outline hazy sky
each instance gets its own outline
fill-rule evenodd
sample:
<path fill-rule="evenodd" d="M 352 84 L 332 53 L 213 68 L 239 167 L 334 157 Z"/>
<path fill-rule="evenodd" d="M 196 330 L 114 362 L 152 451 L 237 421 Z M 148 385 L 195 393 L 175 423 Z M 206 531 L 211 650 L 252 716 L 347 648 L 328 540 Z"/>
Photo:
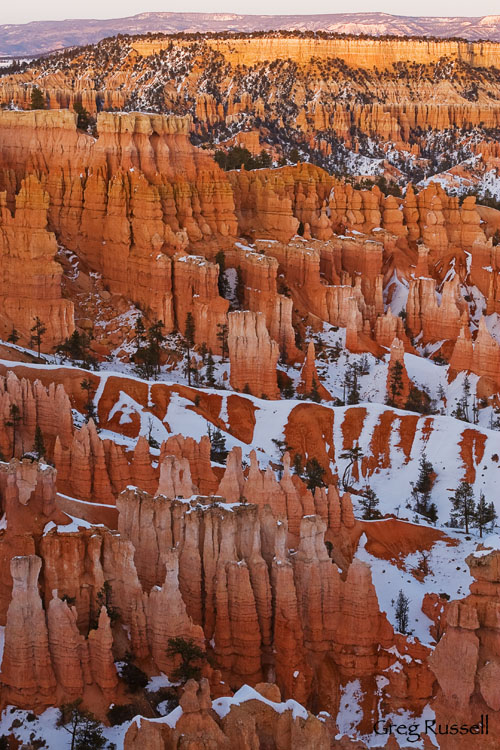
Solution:
<path fill-rule="evenodd" d="M 110 18 L 123 17 L 147 11 L 223 12 L 258 14 L 292 14 L 335 13 L 381 11 L 398 15 L 420 15 L 475 16 L 499 14 L 499 0 L 478 0 L 473 3 L 463 0 L 376 0 L 340 0 L 334 3 L 327 0 L 310 0 L 306 3 L 295 0 L 255 0 L 250 4 L 242 0 L 184 0 L 175 4 L 166 3 L 159 0 L 149 0 L 145 3 L 138 0 L 88 0 L 80 4 L 71 4 L 64 0 L 23 0 L 19 2 L 10 2 L 3 0 L 0 12 L 0 24 L 21 23 L 37 20 L 59 20 L 69 18 Z"/>

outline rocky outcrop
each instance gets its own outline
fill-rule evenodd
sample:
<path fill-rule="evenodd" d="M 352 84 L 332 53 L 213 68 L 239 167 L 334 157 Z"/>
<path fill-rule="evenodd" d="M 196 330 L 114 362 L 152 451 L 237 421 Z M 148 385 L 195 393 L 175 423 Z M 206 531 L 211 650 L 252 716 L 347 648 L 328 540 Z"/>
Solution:
<path fill-rule="evenodd" d="M 233 697 L 211 701 L 207 679 L 202 678 L 198 685 L 193 679 L 186 683 L 178 708 L 163 720 L 152 722 L 143 719 L 133 722 L 125 735 L 124 750 L 130 750 L 140 744 L 156 750 L 164 750 L 168 747 L 177 750 L 187 743 L 193 748 L 216 747 L 223 750 L 238 746 L 245 750 L 258 747 L 262 737 L 286 750 L 294 750 L 299 747 L 305 750 L 326 750 L 331 746 L 327 725 L 312 715 L 304 708 L 295 702 L 281 702 L 280 690 L 273 684 L 259 683 L 254 690 L 245 684 Z"/>
<path fill-rule="evenodd" d="M 228 343 L 231 369 L 230 374 L 230 381 L 233 388 L 240 391 L 247 391 L 259 397 L 263 395 L 268 398 L 277 398 L 279 394 L 277 383 L 276 368 L 279 356 L 279 348 L 277 343 L 271 339 L 267 330 L 263 313 L 243 312 L 233 312 L 228 315 L 229 326 Z"/>
<path fill-rule="evenodd" d="M 15 197 L 15 213 L 11 215 L 7 202 L 7 193 L 0 193 L 0 255 L 2 259 L 2 276 L 0 284 L 0 296 L 2 308 L 0 319 L 2 338 L 6 339 L 14 327 L 18 331 L 22 344 L 29 346 L 33 328 L 37 317 L 41 320 L 45 329 L 42 339 L 42 351 L 51 351 L 55 345 L 62 343 L 74 330 L 73 302 L 63 298 L 61 285 L 62 267 L 54 260 L 58 251 L 55 235 L 47 230 L 47 212 L 49 208 L 49 196 L 35 176 L 31 175 L 23 180 L 21 188 Z"/>
<path fill-rule="evenodd" d="M 387 392 L 386 402 L 399 408 L 404 408 L 410 394 L 411 384 L 405 367 L 404 356 L 405 352 L 403 342 L 396 337 L 391 345 L 389 362 L 387 374 L 386 394 Z"/>
<path fill-rule="evenodd" d="M 497 389 L 500 383 L 499 375 L 500 361 L 500 346 L 488 330 L 484 317 L 481 317 L 475 341 L 473 341 L 468 328 L 462 328 L 456 340 L 450 362 L 450 366 L 455 372 L 470 371 L 487 380 L 490 385 L 488 389 L 490 392 Z"/>
<path fill-rule="evenodd" d="M 195 343 L 199 344 L 203 343 L 216 354 L 221 354 L 221 343 L 217 335 L 219 331 L 218 326 L 226 325 L 229 306 L 228 301 L 219 296 L 218 285 L 219 270 L 217 265 L 209 262 L 203 257 L 184 255 L 174 256 L 173 269 L 173 275 L 175 291 L 174 298 L 174 311 L 178 329 L 184 334 L 187 315 L 191 313 L 194 323 Z"/>
<path fill-rule="evenodd" d="M 4 457 L 19 456 L 33 448 L 37 425 L 41 430 L 47 454 L 45 458 L 52 459 L 55 442 L 58 436 L 65 444 L 72 440 L 73 425 L 70 401 L 63 385 L 53 380 L 47 388 L 40 380 L 23 378 L 19 379 L 13 371 L 8 371 L 7 376 L 0 376 L 0 449 Z M 18 418 L 13 420 L 12 416 L 14 408 L 18 409 Z"/>
<path fill-rule="evenodd" d="M 458 713 L 461 723 L 473 725 L 488 717 L 488 735 L 484 725 L 480 743 L 489 749 L 496 747 L 496 738 L 500 725 L 500 697 L 498 689 L 498 678 L 500 674 L 500 661 L 497 647 L 499 625 L 496 613 L 496 595 L 500 583 L 499 552 L 486 549 L 480 549 L 467 558 L 467 563 L 474 578 L 469 595 L 463 600 L 451 602 L 447 607 L 445 632 L 429 660 L 430 667 L 435 675 L 439 686 L 436 702 L 436 721 L 443 726 L 455 722 Z M 463 736 L 453 737 L 443 733 L 440 742 L 444 750 L 470 747 L 470 738 Z M 462 676 L 460 681 L 455 680 L 457 668 Z"/>
<path fill-rule="evenodd" d="M 56 679 L 50 658 L 48 634 L 44 611 L 37 585 L 42 562 L 40 558 L 34 555 L 23 557 L 14 557 L 11 562 L 10 569 L 13 581 L 13 597 L 7 613 L 4 651 L 1 670 L 1 678 L 8 700 L 19 706 L 31 708 L 50 705 L 55 702 Z"/>
<path fill-rule="evenodd" d="M 191 119 L 137 114 L 117 115 L 103 112 L 98 118 L 98 139 L 77 132 L 75 116 L 69 112 L 2 112 L 0 118 L 3 148 L 1 168 L 23 177 L 31 171 L 37 171 L 48 194 L 46 201 L 50 226 L 60 242 L 73 251 L 94 271 L 100 272 L 110 292 L 121 294 L 138 303 L 152 318 L 161 319 L 168 331 L 173 329 L 171 256 L 184 249 L 189 242 L 236 233 L 231 187 L 209 154 L 190 146 L 187 138 Z M 63 154 L 57 147 L 64 142 Z"/>
<path fill-rule="evenodd" d="M 314 400 L 326 400 L 331 401 L 332 397 L 321 382 L 316 369 L 315 358 L 315 351 L 314 342 L 310 341 L 308 345 L 306 356 L 301 373 L 301 377 L 299 385 L 297 389 L 299 393 L 305 394 Z"/>

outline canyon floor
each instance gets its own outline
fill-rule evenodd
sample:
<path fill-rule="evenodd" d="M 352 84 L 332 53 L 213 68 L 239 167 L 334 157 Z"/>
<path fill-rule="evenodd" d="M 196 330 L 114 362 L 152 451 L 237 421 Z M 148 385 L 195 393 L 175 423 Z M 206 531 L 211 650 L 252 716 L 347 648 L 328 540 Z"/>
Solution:
<path fill-rule="evenodd" d="M 500 733 L 500 540 L 497 521 L 500 466 L 500 79 L 498 43 L 285 32 L 123 35 L 0 70 L 0 449 L 0 742 L 9 748 L 98 748 L 300 750 L 383 748 L 496 749 Z M 488 733 L 476 737 L 475 724 L 488 715 Z"/>

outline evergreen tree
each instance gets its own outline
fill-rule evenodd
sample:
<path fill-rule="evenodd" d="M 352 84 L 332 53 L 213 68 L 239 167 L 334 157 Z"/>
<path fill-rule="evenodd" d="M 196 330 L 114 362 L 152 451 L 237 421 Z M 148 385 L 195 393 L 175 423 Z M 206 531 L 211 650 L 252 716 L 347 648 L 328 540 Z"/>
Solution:
<path fill-rule="evenodd" d="M 426 394 L 421 392 L 417 387 L 410 386 L 409 394 L 404 407 L 407 410 L 423 414 L 425 413 L 429 413 L 429 400 Z"/>
<path fill-rule="evenodd" d="M 484 530 L 489 523 L 493 525 L 497 515 L 494 506 L 493 502 L 487 504 L 484 494 L 481 492 L 479 501 L 478 502 L 475 515 L 473 519 L 472 524 L 479 529 L 481 539 L 482 538 Z"/>
<path fill-rule="evenodd" d="M 342 479 L 342 484 L 344 491 L 347 491 L 351 480 L 352 468 L 356 462 L 363 458 L 363 452 L 359 445 L 356 445 L 346 451 L 342 452 L 339 457 L 340 459 L 349 460 L 344 471 Z"/>
<path fill-rule="evenodd" d="M 301 477 L 303 472 L 303 458 L 301 454 L 295 454 L 293 460 L 293 467 L 294 471 L 297 476 Z"/>
<path fill-rule="evenodd" d="M 75 329 L 71 335 L 61 344 L 57 347 L 56 351 L 64 356 L 69 356 L 72 360 L 81 361 L 87 369 L 97 366 L 97 360 L 90 352 L 91 341 L 93 337 L 93 334 L 80 333 Z"/>
<path fill-rule="evenodd" d="M 235 294 L 239 309 L 242 309 L 244 305 L 245 291 L 245 286 L 243 278 L 243 273 L 240 265 L 236 270 L 236 285 Z"/>
<path fill-rule="evenodd" d="M 185 364 L 184 371 L 187 376 L 189 385 L 191 385 L 192 370 L 191 359 L 191 351 L 194 346 L 195 336 L 195 324 L 193 316 L 191 312 L 188 312 L 186 316 L 184 337 L 185 343 Z"/>
<path fill-rule="evenodd" d="M 34 86 L 31 92 L 31 110 L 42 110 L 46 108 L 46 102 L 45 97 L 41 90 L 36 86 Z"/>
<path fill-rule="evenodd" d="M 33 450 L 33 453 L 35 453 L 38 461 L 42 460 L 42 458 L 45 458 L 46 453 L 45 448 L 43 434 L 39 424 L 37 424 L 35 430 Z"/>
<path fill-rule="evenodd" d="M 316 458 L 313 458 L 306 461 L 305 474 L 306 483 L 308 488 L 314 491 L 317 487 L 321 487 L 325 486 L 324 478 L 325 470 Z"/>
<path fill-rule="evenodd" d="M 144 323 L 143 318 L 139 317 L 136 322 L 135 331 L 135 343 L 136 349 L 132 356 L 132 360 L 134 363 L 134 371 L 141 377 L 148 379 L 154 378 L 156 380 L 160 371 L 162 346 L 165 342 L 164 329 L 164 325 L 162 320 L 157 320 L 146 330 Z"/>
<path fill-rule="evenodd" d="M 471 390 L 470 385 L 470 381 L 467 375 L 464 380 L 462 396 L 457 403 L 456 409 L 452 411 L 452 416 L 463 421 L 470 422 L 469 413 L 469 399 Z"/>
<path fill-rule="evenodd" d="M 428 507 L 426 515 L 427 519 L 433 523 L 437 522 L 438 514 L 437 507 L 435 503 L 431 502 Z"/>
<path fill-rule="evenodd" d="M 412 495 L 415 503 L 414 510 L 421 515 L 428 516 L 430 506 L 429 503 L 432 489 L 434 468 L 432 464 L 428 461 L 425 451 L 421 456 L 419 462 L 419 474 L 417 480 L 412 490 Z"/>
<path fill-rule="evenodd" d="M 353 365 L 347 370 L 344 385 L 344 404 L 345 402 L 345 393 L 347 389 L 347 404 L 352 405 L 360 404 L 360 395 L 358 379 L 358 370 L 355 364 Z"/>
<path fill-rule="evenodd" d="M 312 401 L 317 403 L 321 402 L 321 397 L 319 391 L 318 383 L 315 377 L 313 377 L 312 385 L 310 394 L 309 396 Z"/>
<path fill-rule="evenodd" d="M 81 102 L 77 101 L 73 103 L 73 109 L 77 116 L 77 127 L 82 130 L 86 131 L 91 123 L 91 118 L 89 113 L 83 106 Z"/>
<path fill-rule="evenodd" d="M 367 487 L 364 492 L 364 494 L 360 498 L 360 503 L 363 509 L 363 519 L 367 520 L 371 520 L 377 517 L 380 517 L 380 513 L 376 509 L 379 504 L 379 499 L 376 494 L 372 488 Z"/>
<path fill-rule="evenodd" d="M 107 743 L 106 739 L 103 734 L 103 730 L 98 721 L 90 714 L 86 714 L 83 719 L 81 724 L 77 731 L 74 750 L 99 750 L 105 747 Z"/>
<path fill-rule="evenodd" d="M 80 709 L 81 701 L 81 697 L 72 703 L 62 705 L 60 709 L 60 714 L 57 724 L 69 733 L 71 737 L 71 750 L 100 750 L 105 747 L 106 741 L 99 723 L 91 713 Z"/>
<path fill-rule="evenodd" d="M 137 318 L 135 328 L 135 350 L 131 358 L 134 363 L 134 371 L 141 377 L 149 380 L 153 377 L 155 370 L 153 353 L 148 343 L 146 330 L 142 316 Z"/>
<path fill-rule="evenodd" d="M 7 338 L 7 341 L 15 345 L 20 338 L 20 336 L 18 332 L 13 325 L 11 332 Z"/>
<path fill-rule="evenodd" d="M 119 612 L 112 604 L 112 587 L 109 581 L 105 580 L 101 589 L 97 592 L 96 599 L 97 618 L 95 622 L 95 628 L 98 628 L 98 617 L 103 606 L 104 606 L 112 624 L 119 619 Z"/>
<path fill-rule="evenodd" d="M 146 331 L 143 317 L 139 316 L 136 321 L 135 328 L 135 335 L 136 341 L 138 346 L 145 345 L 146 341 Z"/>
<path fill-rule="evenodd" d="M 408 634 L 409 616 L 409 599 L 400 589 L 396 602 L 395 609 L 395 613 L 398 630 L 403 634 Z"/>
<path fill-rule="evenodd" d="M 93 388 L 92 381 L 86 378 L 80 382 L 80 386 L 87 395 L 87 399 L 84 406 L 86 413 L 86 420 L 87 424 L 91 418 L 97 427 L 98 423 L 97 411 L 96 410 L 93 399 Z"/>
<path fill-rule="evenodd" d="M 462 481 L 456 490 L 454 494 L 450 499 L 453 505 L 451 513 L 452 522 L 459 526 L 465 526 L 466 533 L 469 533 L 469 524 L 474 520 L 476 510 L 472 487 L 468 482 Z"/>
<path fill-rule="evenodd" d="M 190 679 L 199 680 L 201 676 L 201 662 L 206 661 L 206 653 L 195 643 L 193 639 L 187 639 L 180 637 L 175 637 L 168 640 L 167 656 L 171 658 L 174 657 L 180 657 L 180 665 L 170 674 L 174 681 L 184 683 Z"/>
<path fill-rule="evenodd" d="M 262 149 L 258 158 L 260 163 L 261 168 L 268 168 L 272 166 L 272 158 L 268 152 L 266 150 Z"/>
<path fill-rule="evenodd" d="M 388 388 L 389 392 L 389 396 L 386 403 L 391 406 L 396 406 L 396 398 L 402 393 L 404 384 L 402 379 L 403 369 L 402 363 L 397 359 L 392 366 L 390 376 Z"/>
<path fill-rule="evenodd" d="M 206 342 L 203 342 L 199 345 L 198 352 L 201 357 L 203 365 L 206 365 L 206 359 L 209 351 Z"/>
<path fill-rule="evenodd" d="M 149 679 L 145 672 L 138 667 L 133 662 L 135 658 L 134 653 L 126 652 L 124 659 L 124 664 L 121 669 L 121 677 L 125 682 L 129 691 L 133 693 L 137 693 L 145 688 L 149 681 Z"/>
<path fill-rule="evenodd" d="M 211 387 L 215 387 L 215 365 L 213 357 L 211 350 L 209 350 L 206 361 L 207 362 L 206 367 L 206 377 L 207 385 Z"/>
<path fill-rule="evenodd" d="M 229 286 L 228 281 L 225 275 L 226 266 L 225 265 L 225 254 L 223 250 L 219 250 L 215 257 L 215 263 L 219 265 L 218 285 L 219 295 L 224 298 L 227 298 L 229 291 Z"/>
<path fill-rule="evenodd" d="M 148 347 L 150 351 L 150 358 L 154 368 L 154 372 L 155 376 L 160 373 L 161 353 L 161 348 L 165 340 L 165 337 L 163 333 L 164 325 L 162 320 L 156 320 L 148 329 L 147 337 Z"/>
<path fill-rule="evenodd" d="M 212 428 L 208 424 L 208 434 L 211 444 L 211 460 L 218 463 L 225 463 L 227 458 L 228 452 L 224 435 L 219 428 Z"/>
<path fill-rule="evenodd" d="M 297 327 L 294 334 L 295 342 L 297 349 L 302 350 L 303 345 L 304 341 L 303 335 L 300 329 L 300 328 Z"/>
<path fill-rule="evenodd" d="M 46 332 L 46 327 L 37 315 L 35 318 L 35 323 L 30 330 L 31 330 L 31 346 L 36 345 L 38 355 L 38 359 L 40 359 L 40 349 L 43 338 L 43 336 Z"/>
<path fill-rule="evenodd" d="M 16 404 L 11 404 L 9 410 L 9 420 L 5 424 L 10 427 L 12 427 L 12 437 L 13 447 L 12 451 L 14 457 L 15 456 L 16 448 L 16 440 L 17 430 L 20 423 L 22 419 L 20 409 Z"/>
<path fill-rule="evenodd" d="M 294 398 L 295 394 L 294 386 L 293 385 L 292 381 L 288 381 L 290 382 L 285 383 L 281 390 L 281 394 L 284 399 L 290 399 Z"/>
<path fill-rule="evenodd" d="M 218 330 L 216 336 L 221 346 L 222 362 L 224 362 L 229 353 L 228 346 L 228 327 L 227 323 L 220 323 L 216 325 Z"/>

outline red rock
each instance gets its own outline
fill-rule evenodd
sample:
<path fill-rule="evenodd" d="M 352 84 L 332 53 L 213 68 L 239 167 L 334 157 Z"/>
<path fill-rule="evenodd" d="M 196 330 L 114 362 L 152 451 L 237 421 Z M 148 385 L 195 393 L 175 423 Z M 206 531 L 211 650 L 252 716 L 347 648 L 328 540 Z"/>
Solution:
<path fill-rule="evenodd" d="M 306 356 L 301 374 L 301 379 L 297 391 L 306 394 L 310 399 L 314 386 L 317 389 L 319 397 L 323 400 L 333 400 L 327 389 L 323 386 L 317 373 L 315 362 L 315 353 L 314 342 L 309 342 Z"/>
<path fill-rule="evenodd" d="M 231 385 L 235 390 L 244 391 L 247 386 L 251 393 L 259 397 L 263 395 L 269 398 L 278 398 L 279 394 L 277 383 L 276 367 L 279 356 L 279 346 L 270 337 L 265 324 L 265 319 L 263 313 L 241 312 L 236 312 L 228 314 L 229 328 L 228 342 L 231 367 L 230 378 Z"/>
<path fill-rule="evenodd" d="M 15 200 L 16 209 L 13 217 L 7 207 L 6 194 L 0 192 L 0 252 L 2 256 L 2 281 L 0 285 L 0 297 L 2 301 L 2 312 L 0 323 L 4 339 L 15 326 L 21 337 L 21 343 L 28 346 L 36 316 L 43 322 L 46 331 L 42 339 L 42 351 L 52 351 L 53 347 L 66 339 L 74 330 L 73 302 L 62 298 L 62 268 L 55 260 L 58 251 L 56 239 L 53 233 L 47 231 L 47 213 L 49 206 L 49 197 L 35 176 L 31 175 L 24 179 Z"/>
<path fill-rule="evenodd" d="M 33 708 L 51 705 L 55 699 L 56 680 L 50 659 L 47 626 L 41 600 L 38 591 L 37 584 L 42 562 L 40 558 L 34 555 L 22 557 L 14 557 L 11 562 L 11 573 L 13 581 L 13 595 L 7 614 L 7 621 L 5 631 L 5 644 L 2 665 L 2 680 L 6 700 L 12 701 L 19 707 Z"/>

